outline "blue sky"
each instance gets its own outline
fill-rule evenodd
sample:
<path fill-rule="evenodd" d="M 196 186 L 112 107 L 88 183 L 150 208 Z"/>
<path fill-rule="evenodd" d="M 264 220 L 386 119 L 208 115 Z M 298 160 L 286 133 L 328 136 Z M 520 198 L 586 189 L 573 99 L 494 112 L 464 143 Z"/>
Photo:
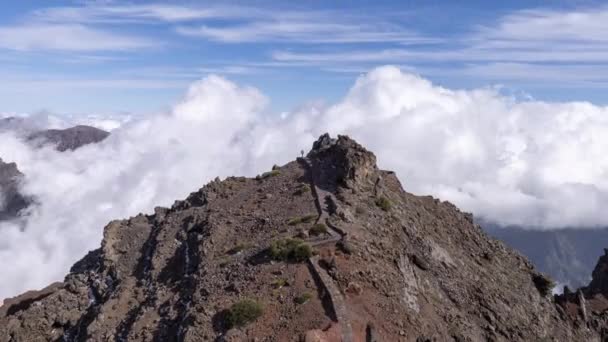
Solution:
<path fill-rule="evenodd" d="M 271 109 L 281 112 L 308 101 L 334 101 L 343 96 L 358 75 L 378 65 L 393 64 L 450 88 L 501 86 L 504 93 L 551 101 L 583 100 L 605 105 L 608 84 L 608 7 L 593 1 L 354 1 L 277 1 L 153 2 L 13 1 L 4 4 L 0 17 L 0 112 L 30 112 L 45 110 L 64 113 L 153 112 L 166 109 L 183 95 L 189 83 L 211 73 L 221 74 L 232 80 L 257 87 L 271 99 Z"/>

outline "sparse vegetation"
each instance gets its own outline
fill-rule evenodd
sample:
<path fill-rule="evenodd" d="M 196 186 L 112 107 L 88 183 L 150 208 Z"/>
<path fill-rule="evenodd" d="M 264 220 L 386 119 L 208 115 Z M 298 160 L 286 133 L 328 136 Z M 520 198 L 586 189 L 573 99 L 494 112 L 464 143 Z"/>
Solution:
<path fill-rule="evenodd" d="M 281 240 L 272 241 L 269 251 L 271 257 L 276 260 L 285 261 L 301 262 L 312 256 L 312 249 L 310 245 L 301 240 L 297 239 L 281 239 Z"/>
<path fill-rule="evenodd" d="M 313 221 L 317 216 L 318 215 L 310 214 L 312 215 L 307 215 L 300 217 L 293 218 L 288 221 L 287 224 L 292 226 L 297 225 L 303 223 L 309 223 Z"/>
<path fill-rule="evenodd" d="M 273 281 L 272 285 L 275 289 L 279 289 L 283 287 L 288 285 L 288 281 L 286 279 L 280 278 Z"/>
<path fill-rule="evenodd" d="M 338 242 L 337 247 L 343 252 L 350 255 L 351 254 L 354 252 L 353 247 L 351 243 L 345 240 L 343 240 Z"/>
<path fill-rule="evenodd" d="M 250 299 L 244 299 L 232 305 L 228 311 L 226 317 L 228 327 L 241 327 L 246 325 L 254 321 L 260 317 L 263 313 L 263 306 L 257 301 Z"/>
<path fill-rule="evenodd" d="M 281 167 L 275 164 L 274 166 L 273 164 L 272 170 L 274 171 L 275 170 L 279 170 L 280 168 Z"/>
<path fill-rule="evenodd" d="M 304 304 L 309 301 L 312 297 L 312 294 L 307 292 L 299 296 L 298 296 L 294 299 L 295 303 L 300 305 Z"/>
<path fill-rule="evenodd" d="M 311 191 L 311 189 L 309 185 L 307 184 L 303 184 L 299 186 L 294 193 L 294 195 L 300 196 Z"/>
<path fill-rule="evenodd" d="M 390 200 L 383 196 L 382 196 L 378 198 L 377 198 L 375 202 L 376 205 L 380 208 L 385 211 L 390 211 L 392 207 L 392 202 L 391 204 Z"/>
<path fill-rule="evenodd" d="M 281 173 L 280 170 L 276 169 L 277 170 L 271 170 L 273 171 L 266 172 L 262 174 L 262 178 L 264 179 L 275 176 L 279 175 Z"/>
<path fill-rule="evenodd" d="M 280 170 L 276 169 L 271 170 L 273 171 L 266 172 L 260 175 L 258 175 L 254 178 L 257 180 L 261 180 L 269 178 L 275 176 L 280 175 Z"/>
<path fill-rule="evenodd" d="M 309 231 L 309 234 L 312 235 L 317 235 L 326 234 L 328 233 L 328 229 L 326 225 L 322 223 L 317 223 L 319 224 L 315 224 Z"/>

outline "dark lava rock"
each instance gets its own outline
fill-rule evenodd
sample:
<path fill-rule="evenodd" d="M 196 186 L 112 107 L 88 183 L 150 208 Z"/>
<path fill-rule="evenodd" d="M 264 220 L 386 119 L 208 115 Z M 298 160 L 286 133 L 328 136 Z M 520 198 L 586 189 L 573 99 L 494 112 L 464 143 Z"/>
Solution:
<path fill-rule="evenodd" d="M 534 278 L 538 273 L 524 257 L 490 237 L 472 223 L 471 217 L 450 203 L 405 192 L 395 174 L 377 169 L 374 155 L 346 136 L 331 139 L 327 134 L 317 141 L 308 156 L 280 167 L 280 172 L 259 180 L 233 177 L 210 183 L 169 208 L 157 208 L 154 213 L 107 224 L 101 246 L 76 264 L 61 283 L 8 300 L 0 309 L 0 341 L 190 341 L 223 340 L 235 334 L 226 325 L 226 312 L 244 300 L 263 308 L 263 315 L 238 328 L 237 341 L 292 341 L 302 336 L 315 336 L 330 341 L 595 341 L 606 338 L 605 266 L 597 266 L 593 286 L 562 298 L 541 295 Z M 279 261 L 268 257 L 272 241 L 294 238 L 302 229 L 309 229 L 317 222 L 286 223 L 310 215 L 331 224 L 333 235 L 327 241 L 309 240 L 315 253 L 307 262 Z M 349 207 L 361 209 L 351 222 L 341 220 L 336 213 Z M 391 201 L 391 212 L 384 211 L 374 203 L 379 194 Z M 348 254 L 337 250 L 336 237 L 348 242 Z M 312 187 L 306 194 L 293 195 L 305 183 Z M 318 260 L 332 260 L 327 270 L 320 266 Z M 239 253 L 227 253 L 237 248 Z"/>

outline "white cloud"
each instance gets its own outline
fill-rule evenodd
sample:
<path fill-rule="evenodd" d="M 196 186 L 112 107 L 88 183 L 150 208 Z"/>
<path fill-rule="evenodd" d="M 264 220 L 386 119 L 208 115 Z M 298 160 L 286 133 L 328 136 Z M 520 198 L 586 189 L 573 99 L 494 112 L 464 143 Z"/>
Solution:
<path fill-rule="evenodd" d="M 104 23 L 148 21 L 175 22 L 180 22 L 204 19 L 231 18 L 246 18 L 261 16 L 261 11 L 255 8 L 240 6 L 228 7 L 230 6 L 193 6 L 181 5 L 147 4 L 138 5 L 134 4 L 125 5 L 111 4 L 101 4 L 103 5 L 91 4 L 93 5 L 74 7 L 53 7 L 36 10 L 32 14 L 32 18 L 43 21 L 55 22 Z"/>
<path fill-rule="evenodd" d="M 534 101 L 519 102 L 489 89 L 466 91 L 445 89 L 393 67 L 382 67 L 360 77 L 342 101 L 330 106 L 308 105 L 278 116 L 266 112 L 267 99 L 254 88 L 240 86 L 214 75 L 193 84 L 182 101 L 170 113 L 139 118 L 122 125 L 104 142 L 67 153 L 59 153 L 51 149 L 32 150 L 12 135 L 0 133 L 0 154 L 6 161 L 16 161 L 26 176 L 25 191 L 40 198 L 41 206 L 34 209 L 24 231 L 5 223 L 0 226 L 0 267 L 7 282 L 0 283 L 0 298 L 44 285 L 63 276 L 72 263 L 99 245 L 103 226 L 111 220 L 151 211 L 154 206 L 171 204 L 216 176 L 254 175 L 277 164 L 292 160 L 320 134 L 328 131 L 333 135 L 347 133 L 376 153 L 381 167 L 395 170 L 407 190 L 420 194 L 432 194 L 451 201 L 477 215 L 496 222 L 529 225 L 544 229 L 563 226 L 588 227 L 608 224 L 604 209 L 608 203 L 608 159 L 604 156 L 608 142 L 608 108 L 585 103 L 550 103 Z"/>
<path fill-rule="evenodd" d="M 116 51 L 129 50 L 154 47 L 160 45 L 156 42 L 148 39 L 113 33 L 77 24 L 45 24 L 34 23 L 12 26 L 8 26 L 0 27 L 0 48 L 23 51 L 34 50 L 88 51 Z"/>
<path fill-rule="evenodd" d="M 341 43 L 373 43 L 377 42 L 388 43 L 427 43 L 436 42 L 437 40 L 421 36 L 393 25 L 380 24 L 372 25 L 362 17 L 356 20 L 340 18 L 338 14 L 330 23 L 325 17 L 319 20 L 313 17 L 299 20 L 280 20 L 258 21 L 249 23 L 216 27 L 206 25 L 191 27 L 179 27 L 176 32 L 189 36 L 202 37 L 212 40 L 230 43 L 253 42 L 275 42 L 336 44 Z"/>
<path fill-rule="evenodd" d="M 553 42 L 569 43 L 576 42 L 608 42 L 608 37 L 602 33 L 608 29 L 608 6 L 598 8 L 569 11 L 545 10 L 524 10 L 515 12 L 502 17 L 495 27 L 482 27 L 479 33 L 479 39 L 490 39 L 505 43 L 509 42 L 514 44 L 524 43 L 526 47 L 531 47 L 530 42 L 540 42 L 544 43 Z"/>
<path fill-rule="evenodd" d="M 372 43 L 376 42 L 393 43 L 431 43 L 439 40 L 424 37 L 402 27 L 403 16 L 398 18 L 398 24 L 391 23 L 389 19 L 396 13 L 387 11 L 372 15 L 350 10 L 323 10 L 295 9 L 291 7 L 252 7 L 240 5 L 227 6 L 203 5 L 126 4 L 95 4 L 86 6 L 51 7 L 34 11 L 29 17 L 37 22 L 60 23 L 97 24 L 117 23 L 121 24 L 156 23 L 182 24 L 175 31 L 181 34 L 192 37 L 199 37 L 215 41 L 230 43 L 272 41 L 296 43 Z M 218 19 L 223 20 L 220 25 Z"/>

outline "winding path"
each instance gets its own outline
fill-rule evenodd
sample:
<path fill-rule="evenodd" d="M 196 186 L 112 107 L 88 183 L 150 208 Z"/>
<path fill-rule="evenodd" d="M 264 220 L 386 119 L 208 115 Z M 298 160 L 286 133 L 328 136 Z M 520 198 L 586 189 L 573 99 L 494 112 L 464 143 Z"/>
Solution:
<path fill-rule="evenodd" d="M 318 256 L 313 256 L 307 260 L 325 288 L 330 297 L 336 318 L 341 327 L 342 342 L 353 342 L 353 336 L 352 325 L 350 321 L 344 297 L 332 278 L 320 265 Z M 315 200 L 319 216 L 316 223 L 325 223 L 329 228 L 328 232 L 330 237 L 319 239 L 309 239 L 308 242 L 311 246 L 319 246 L 332 243 L 336 243 L 344 238 L 346 234 L 329 221 L 330 215 L 327 202 L 328 200 L 337 203 L 331 193 L 321 189 L 316 185 L 314 169 L 311 162 L 308 158 L 299 158 L 304 162 L 311 174 L 311 191 Z"/>

